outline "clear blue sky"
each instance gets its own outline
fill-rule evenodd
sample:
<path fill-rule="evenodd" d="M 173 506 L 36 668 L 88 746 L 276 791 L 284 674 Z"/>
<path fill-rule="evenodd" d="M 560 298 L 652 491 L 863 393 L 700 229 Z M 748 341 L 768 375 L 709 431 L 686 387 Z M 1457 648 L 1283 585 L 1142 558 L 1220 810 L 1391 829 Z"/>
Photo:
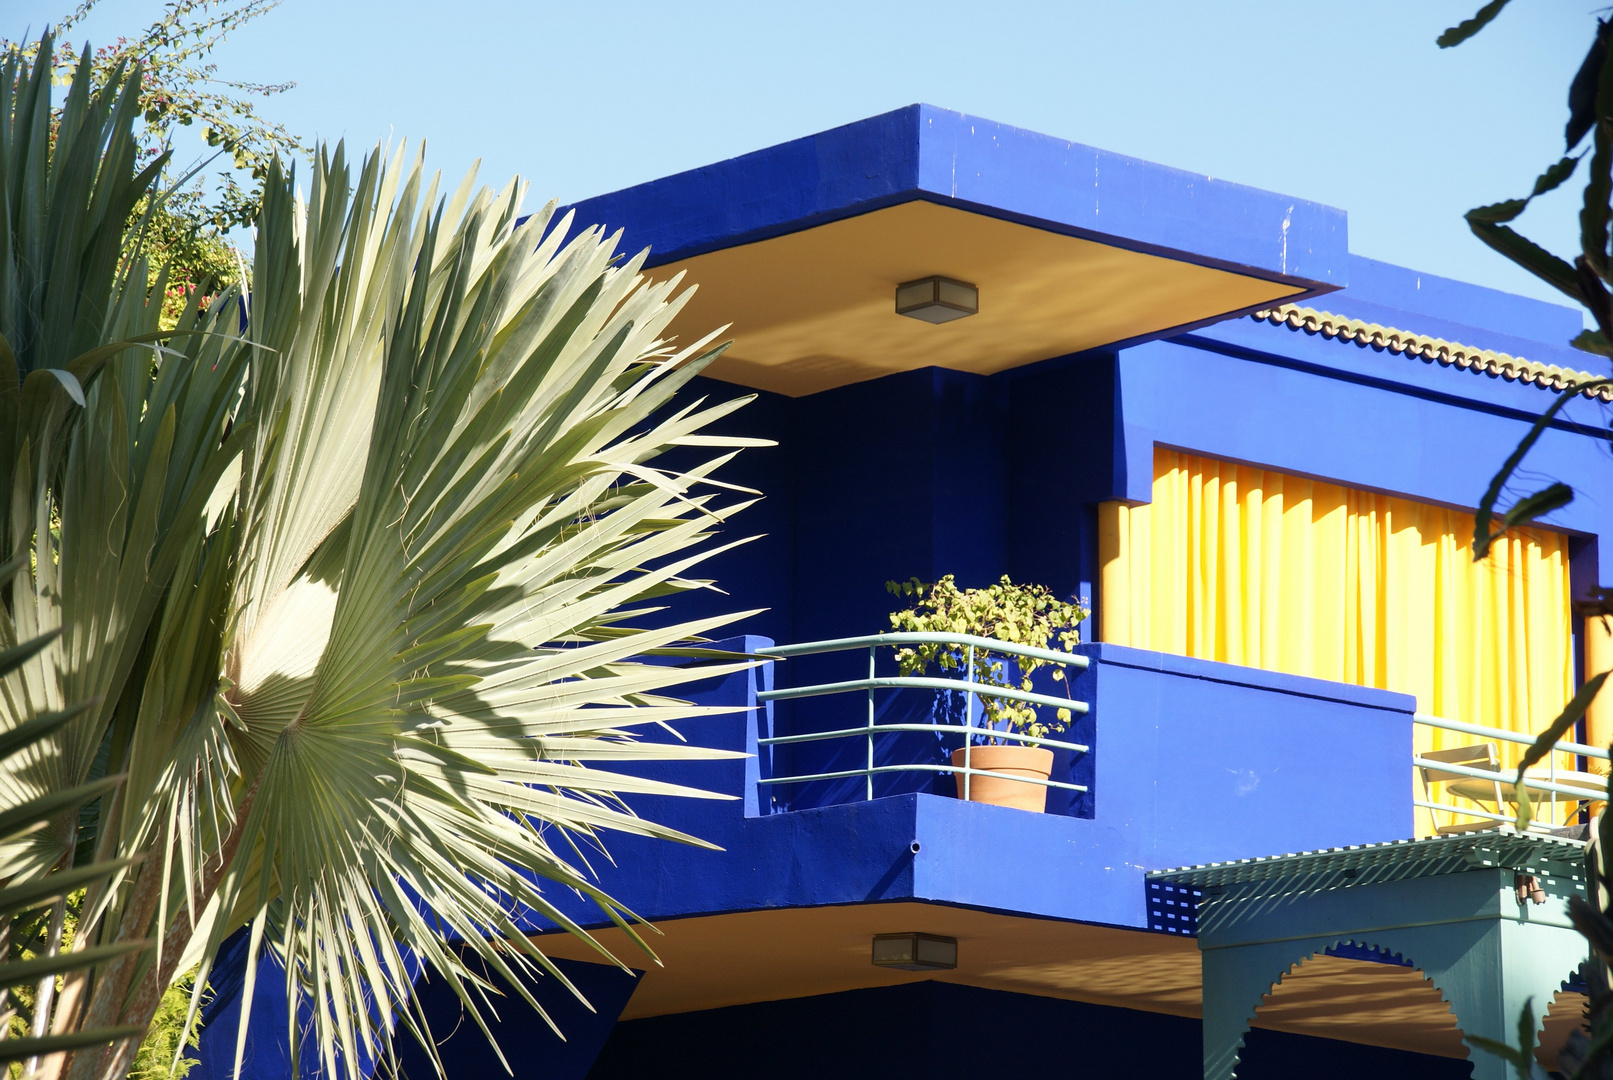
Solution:
<path fill-rule="evenodd" d="M 552 195 L 568 201 L 691 168 L 920 100 L 1138 157 L 1347 209 L 1352 250 L 1363 255 L 1548 299 L 1560 297 L 1476 242 L 1460 217 L 1471 206 L 1523 194 L 1541 169 L 1561 155 L 1567 81 L 1590 43 L 1595 7 L 1558 0 L 1517 0 L 1480 37 L 1453 51 L 1433 44 L 1438 31 L 1471 14 L 1481 0 L 1303 2 L 926 2 L 708 3 L 290 0 L 238 33 L 216 55 L 222 77 L 299 84 L 264 110 L 300 133 L 366 146 L 391 135 L 427 139 L 431 162 L 455 178 L 480 157 L 487 182 L 519 173 L 533 181 L 530 205 Z M 1528 211 L 1524 229 L 1560 253 L 1576 251 L 1578 183 Z M 75 37 L 101 42 L 147 25 L 160 8 L 157 0 L 105 0 Z M 15 38 L 60 16 L 71 0 L 4 0 L 0 34 Z"/>

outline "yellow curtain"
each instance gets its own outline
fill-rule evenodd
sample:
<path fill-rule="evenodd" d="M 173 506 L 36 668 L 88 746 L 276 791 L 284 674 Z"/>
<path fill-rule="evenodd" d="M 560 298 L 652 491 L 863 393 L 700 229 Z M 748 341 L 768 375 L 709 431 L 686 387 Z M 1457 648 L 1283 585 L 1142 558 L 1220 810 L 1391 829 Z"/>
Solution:
<path fill-rule="evenodd" d="M 1419 709 L 1442 717 L 1522 732 L 1536 731 L 1556 716 L 1573 691 L 1567 538 L 1544 528 L 1514 531 L 1481 564 L 1471 561 L 1472 513 L 1164 449 L 1157 449 L 1151 505 L 1104 504 L 1101 515 L 1100 558 L 1103 563 L 1099 637 L 1124 645 L 1415 694 Z M 1419 750 L 1470 744 L 1478 737 L 1418 727 Z M 1502 761 L 1515 762 L 1520 749 L 1502 743 Z"/>

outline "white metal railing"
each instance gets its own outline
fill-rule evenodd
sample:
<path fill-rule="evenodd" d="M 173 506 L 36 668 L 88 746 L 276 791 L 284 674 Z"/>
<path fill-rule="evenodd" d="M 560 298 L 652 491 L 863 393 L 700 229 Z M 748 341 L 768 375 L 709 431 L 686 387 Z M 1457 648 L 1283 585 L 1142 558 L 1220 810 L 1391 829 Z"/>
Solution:
<path fill-rule="evenodd" d="M 1516 815 L 1505 813 L 1500 803 L 1514 801 L 1506 796 L 1517 782 L 1517 768 L 1498 763 L 1495 769 L 1479 768 L 1455 762 L 1447 762 L 1414 753 L 1413 762 L 1425 779 L 1424 790 L 1430 797 L 1412 800 L 1420 808 L 1489 821 L 1513 822 Z M 1547 812 L 1530 824 L 1533 829 L 1549 829 L 1558 824 L 1557 811 L 1562 807 L 1565 819 L 1584 803 L 1606 799 L 1606 776 L 1559 767 L 1559 756 L 1564 755 L 1607 762 L 1611 759 L 1607 749 L 1570 741 L 1557 741 L 1538 767 L 1524 775 L 1521 786 L 1531 792 L 1540 792 Z M 1482 809 L 1482 801 L 1458 795 L 1476 806 L 1433 801 L 1432 783 L 1448 782 L 1447 777 L 1428 782 L 1430 771 L 1494 783 L 1495 810 Z M 1538 736 L 1419 713 L 1414 714 L 1415 725 L 1476 736 L 1484 740 L 1526 746 L 1534 744 Z"/>
<path fill-rule="evenodd" d="M 1087 786 L 1048 779 L 1044 780 L 974 768 L 971 761 L 973 740 L 977 736 L 1085 754 L 1091 749 L 1085 745 L 976 726 L 977 698 L 990 697 L 1086 713 L 1089 705 L 1076 700 L 975 682 L 972 677 L 976 649 L 1053 663 L 1064 669 L 1088 667 L 1088 657 L 969 635 L 949 635 L 929 633 L 890 633 L 775 647 L 758 651 L 778 659 L 864 649 L 868 651 L 867 678 L 761 692 L 758 700 L 773 701 L 865 691 L 867 698 L 866 723 L 857 727 L 760 738 L 759 745 L 774 746 L 852 738 L 866 739 L 866 761 L 862 768 L 808 774 L 765 777 L 758 781 L 762 785 L 792 784 L 864 777 L 866 798 L 873 799 L 874 776 L 902 772 L 952 773 L 963 776 L 963 798 L 967 801 L 973 776 L 994 777 L 1076 792 L 1087 792 Z M 964 723 L 877 723 L 875 701 L 876 690 L 922 689 L 966 694 Z M 950 764 L 918 763 L 876 765 L 875 740 L 880 734 L 907 732 L 927 732 L 962 735 L 964 759 L 961 767 Z M 877 676 L 876 667 L 879 648 L 930 644 L 952 646 L 963 651 L 966 678 L 954 679 L 913 676 Z"/>

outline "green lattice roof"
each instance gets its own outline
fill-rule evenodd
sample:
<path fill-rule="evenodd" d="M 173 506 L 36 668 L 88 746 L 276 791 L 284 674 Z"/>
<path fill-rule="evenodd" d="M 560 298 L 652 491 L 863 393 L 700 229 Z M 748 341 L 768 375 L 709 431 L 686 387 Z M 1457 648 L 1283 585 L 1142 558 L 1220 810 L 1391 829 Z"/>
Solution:
<path fill-rule="evenodd" d="M 1147 880 L 1198 889 L 1218 889 L 1248 885 L 1267 885 L 1316 890 L 1459 873 L 1482 868 L 1503 868 L 1572 882 L 1584 888 L 1584 842 L 1537 834 L 1523 834 L 1504 828 L 1424 839 L 1345 847 L 1155 871 L 1147 874 Z"/>

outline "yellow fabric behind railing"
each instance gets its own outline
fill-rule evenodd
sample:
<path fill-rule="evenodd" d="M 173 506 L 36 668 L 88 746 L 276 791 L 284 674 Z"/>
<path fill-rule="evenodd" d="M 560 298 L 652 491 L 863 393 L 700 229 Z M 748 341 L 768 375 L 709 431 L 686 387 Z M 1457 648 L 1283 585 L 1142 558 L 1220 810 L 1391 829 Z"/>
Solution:
<path fill-rule="evenodd" d="M 1481 564 L 1471 561 L 1472 513 L 1158 448 L 1151 505 L 1104 504 L 1100 516 L 1100 638 L 1118 644 L 1415 694 L 1420 709 L 1440 716 L 1522 732 L 1538 731 L 1557 715 L 1573 691 L 1568 553 L 1565 536 L 1543 529 L 1515 530 Z M 1473 743 L 1476 737 L 1419 728 L 1419 750 Z M 1516 762 L 1519 749 L 1502 744 L 1502 761 Z"/>

